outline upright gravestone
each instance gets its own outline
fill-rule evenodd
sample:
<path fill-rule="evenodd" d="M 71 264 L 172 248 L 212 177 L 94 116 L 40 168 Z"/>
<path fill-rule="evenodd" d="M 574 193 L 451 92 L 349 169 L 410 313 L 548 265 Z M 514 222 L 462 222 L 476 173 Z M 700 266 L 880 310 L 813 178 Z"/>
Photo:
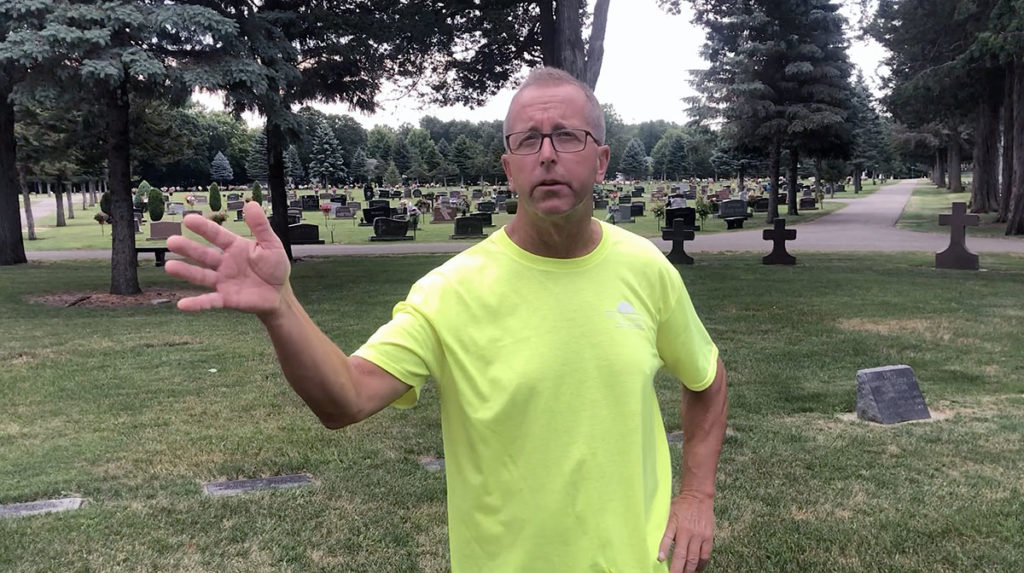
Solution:
<path fill-rule="evenodd" d="M 174 235 L 182 235 L 181 222 L 175 221 L 158 221 L 149 223 L 150 237 L 146 240 L 165 240 Z"/>
<path fill-rule="evenodd" d="M 377 204 L 368 207 L 362 210 L 362 220 L 359 224 L 359 226 L 373 226 L 375 219 L 382 217 L 390 217 L 390 206 Z"/>
<path fill-rule="evenodd" d="M 386 217 L 378 217 L 373 222 L 374 235 L 370 237 L 370 241 L 395 241 L 414 240 L 413 236 L 408 235 L 409 225 L 409 220 L 404 220 L 394 219 Z"/>
<path fill-rule="evenodd" d="M 324 240 L 319 239 L 319 228 L 317 225 L 305 223 L 292 224 L 288 226 L 288 234 L 291 245 L 317 244 L 324 244 Z"/>
<path fill-rule="evenodd" d="M 690 265 L 694 264 L 694 259 L 685 252 L 685 241 L 694 241 L 695 235 L 693 228 L 688 226 L 681 218 L 673 219 L 673 225 L 671 229 L 663 231 L 662 239 L 672 241 L 672 250 L 666 255 L 668 260 L 674 264 L 685 264 Z"/>
<path fill-rule="evenodd" d="M 457 210 L 455 206 L 445 203 L 438 203 L 433 206 L 431 224 L 448 223 L 453 223 Z"/>
<path fill-rule="evenodd" d="M 931 419 L 930 414 L 911 367 L 905 364 L 858 370 L 857 377 L 856 415 L 860 419 L 885 424 L 892 424 L 912 420 Z"/>
<path fill-rule="evenodd" d="M 795 240 L 798 232 L 794 229 L 785 229 L 785 219 L 779 218 L 774 220 L 774 228 L 763 230 L 763 239 L 773 241 L 773 250 L 767 255 L 762 258 L 763 264 L 768 265 L 782 264 L 785 265 L 796 265 L 796 259 L 786 250 L 786 241 Z"/>
<path fill-rule="evenodd" d="M 471 216 L 455 218 L 454 231 L 450 238 L 453 239 L 474 239 L 487 238 L 483 231 L 483 222 L 478 218 Z"/>
<path fill-rule="evenodd" d="M 301 205 L 301 209 L 304 211 L 319 211 L 319 201 L 316 195 L 304 195 L 300 197 Z"/>
<path fill-rule="evenodd" d="M 966 202 L 953 202 L 952 207 L 952 214 L 939 214 L 939 224 L 943 226 L 951 226 L 951 232 L 950 243 L 945 250 L 935 254 L 935 267 L 948 269 L 979 270 L 980 266 L 978 255 L 968 250 L 966 244 L 966 226 L 977 226 L 981 220 L 977 214 L 967 214 Z"/>

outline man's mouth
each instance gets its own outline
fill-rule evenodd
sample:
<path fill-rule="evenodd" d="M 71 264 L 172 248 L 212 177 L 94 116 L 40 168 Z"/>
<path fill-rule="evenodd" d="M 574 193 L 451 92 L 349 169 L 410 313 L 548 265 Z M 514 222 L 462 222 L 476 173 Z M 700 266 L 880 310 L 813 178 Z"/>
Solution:
<path fill-rule="evenodd" d="M 537 186 L 556 186 L 561 185 L 563 186 L 567 184 L 558 180 L 549 179 L 545 179 L 540 182 Z"/>

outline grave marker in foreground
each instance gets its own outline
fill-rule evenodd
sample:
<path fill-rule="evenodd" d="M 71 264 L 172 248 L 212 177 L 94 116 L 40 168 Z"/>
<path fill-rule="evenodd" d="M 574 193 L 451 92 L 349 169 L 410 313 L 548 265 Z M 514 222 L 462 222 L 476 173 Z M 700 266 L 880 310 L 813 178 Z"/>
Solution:
<path fill-rule="evenodd" d="M 904 365 L 895 365 L 861 370 L 857 371 L 857 385 L 856 414 L 859 419 L 884 424 L 891 424 L 913 420 L 930 419 L 931 416 L 911 367 Z"/>

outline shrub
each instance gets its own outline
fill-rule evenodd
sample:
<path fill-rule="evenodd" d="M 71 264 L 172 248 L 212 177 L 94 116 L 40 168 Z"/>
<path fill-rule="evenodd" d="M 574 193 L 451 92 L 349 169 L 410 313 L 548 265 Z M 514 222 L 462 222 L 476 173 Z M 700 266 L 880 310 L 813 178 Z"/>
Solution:
<path fill-rule="evenodd" d="M 147 181 L 143 180 L 138 187 L 133 200 L 134 207 L 138 209 L 143 209 L 148 198 L 149 192 L 153 189 Z"/>
<path fill-rule="evenodd" d="M 159 189 L 150 189 L 148 195 L 148 208 L 149 216 L 151 221 L 160 221 L 164 215 L 165 209 L 163 197 Z"/>
<path fill-rule="evenodd" d="M 263 199 L 262 188 L 258 181 L 253 183 L 251 199 L 256 202 L 262 204 Z"/>
<path fill-rule="evenodd" d="M 506 213 L 512 215 L 516 214 L 518 206 L 517 200 L 513 199 L 507 199 L 505 202 L 505 207 Z"/>
<path fill-rule="evenodd" d="M 210 209 L 214 212 L 219 212 L 222 208 L 222 202 L 219 187 L 216 182 L 210 184 L 209 189 L 209 203 Z"/>
<path fill-rule="evenodd" d="M 109 192 L 105 192 L 101 194 L 100 203 L 100 211 L 108 216 L 112 215 L 111 214 L 111 200 Z"/>
<path fill-rule="evenodd" d="M 212 214 L 209 218 L 212 221 L 218 224 L 218 225 L 222 225 L 226 221 L 227 217 L 224 213 L 217 212 Z"/>

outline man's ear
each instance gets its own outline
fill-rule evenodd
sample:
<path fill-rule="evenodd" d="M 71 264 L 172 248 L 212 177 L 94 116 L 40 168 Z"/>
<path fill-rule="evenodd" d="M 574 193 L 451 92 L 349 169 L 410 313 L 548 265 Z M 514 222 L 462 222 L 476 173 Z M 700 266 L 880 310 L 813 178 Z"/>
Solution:
<path fill-rule="evenodd" d="M 508 182 L 508 187 L 513 190 L 515 190 L 515 185 L 512 177 L 509 163 L 510 159 L 508 154 L 502 154 L 501 159 L 502 166 Z"/>
<path fill-rule="evenodd" d="M 606 145 L 598 147 L 599 154 L 597 159 L 598 165 L 598 169 L 595 178 L 595 182 L 599 183 L 603 181 L 605 177 L 607 168 L 608 168 L 610 160 L 610 147 Z"/>

